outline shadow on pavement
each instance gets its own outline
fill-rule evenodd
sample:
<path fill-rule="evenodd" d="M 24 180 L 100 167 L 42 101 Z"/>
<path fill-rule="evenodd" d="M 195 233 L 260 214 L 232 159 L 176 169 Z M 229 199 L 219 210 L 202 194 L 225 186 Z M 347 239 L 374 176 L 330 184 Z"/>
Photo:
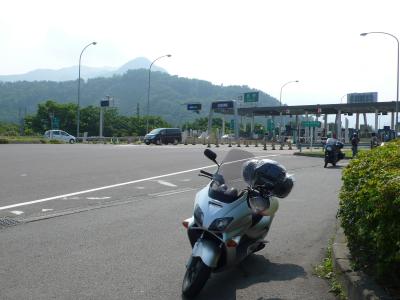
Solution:
<path fill-rule="evenodd" d="M 285 281 L 292 280 L 299 277 L 305 277 L 306 273 L 302 266 L 291 264 L 281 264 L 271 262 L 262 255 L 251 255 L 237 266 L 227 271 L 220 273 L 213 273 L 200 293 L 195 299 L 236 299 L 236 290 L 244 289 L 258 283 L 264 283 L 272 281 Z M 260 298 L 257 300 L 279 300 L 281 299 L 271 296 L 271 298 L 265 297 Z"/>
<path fill-rule="evenodd" d="M 334 166 L 330 165 L 332 166 L 327 166 L 326 170 L 327 169 L 342 169 L 347 166 L 342 165 L 338 165 Z"/>

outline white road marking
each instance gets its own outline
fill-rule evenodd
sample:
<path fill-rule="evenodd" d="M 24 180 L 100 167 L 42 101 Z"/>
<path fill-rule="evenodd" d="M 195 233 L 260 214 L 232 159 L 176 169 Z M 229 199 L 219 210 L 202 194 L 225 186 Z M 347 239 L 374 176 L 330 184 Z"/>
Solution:
<path fill-rule="evenodd" d="M 159 184 L 171 187 L 177 187 L 177 185 L 171 183 L 166 181 L 161 180 L 157 180 L 157 184 L 158 182 Z"/>
<path fill-rule="evenodd" d="M 19 176 L 24 177 L 28 176 L 26 175 L 28 174 L 22 174 Z"/>
<path fill-rule="evenodd" d="M 180 181 L 184 182 L 188 182 L 192 180 L 190 179 L 183 179 Z"/>
<path fill-rule="evenodd" d="M 91 200 L 103 200 L 111 198 L 112 197 L 108 197 L 107 196 L 103 197 L 86 197 L 86 199 Z"/>
<path fill-rule="evenodd" d="M 197 190 L 194 188 L 188 188 L 184 189 L 174 190 L 161 192 L 159 193 L 149 194 L 149 196 L 153 196 L 158 197 L 166 196 L 175 194 L 187 192 Z"/>
<path fill-rule="evenodd" d="M 141 190 L 145 188 L 141 186 L 137 186 L 139 187 L 136 187 L 136 189 L 140 189 Z"/>
<path fill-rule="evenodd" d="M 45 212 L 53 211 L 53 209 L 43 209 L 40 211 Z"/>
<path fill-rule="evenodd" d="M 50 197 L 36 200 L 19 203 L 0 207 L 0 210 L 4 210 L 12 208 L 24 206 L 39 203 L 60 199 L 66 198 L 78 195 L 85 194 L 102 190 L 114 188 L 146 181 L 149 181 L 172 176 L 198 171 L 202 169 L 214 168 L 216 166 L 214 165 L 205 166 L 197 168 L 181 171 L 171 173 L 147 178 L 120 183 L 91 189 L 76 192 L 67 194 Z M 242 161 L 248 160 L 247 158 L 239 160 L 227 162 L 224 164 L 230 164 Z M 255 158 L 270 157 L 277 156 L 279 155 L 267 155 L 263 156 L 253 157 Z"/>
<path fill-rule="evenodd" d="M 22 211 L 9 211 L 12 213 L 16 215 L 20 215 L 25 213 Z"/>

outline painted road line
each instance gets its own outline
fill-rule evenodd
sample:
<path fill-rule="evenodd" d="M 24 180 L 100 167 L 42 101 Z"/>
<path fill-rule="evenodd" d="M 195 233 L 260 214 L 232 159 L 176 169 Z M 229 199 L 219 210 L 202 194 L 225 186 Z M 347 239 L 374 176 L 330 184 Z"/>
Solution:
<path fill-rule="evenodd" d="M 17 215 L 21 215 L 25 213 L 23 211 L 19 211 L 15 210 L 16 211 L 10 211 L 10 213 Z"/>
<path fill-rule="evenodd" d="M 149 194 L 149 196 L 151 196 L 158 197 L 171 195 L 181 193 L 197 190 L 196 188 L 185 188 L 183 189 L 173 190 L 161 192 L 159 193 Z"/>
<path fill-rule="evenodd" d="M 45 212 L 53 211 L 53 209 L 43 209 L 40 211 Z"/>
<path fill-rule="evenodd" d="M 2 210 L 29 205 L 60 199 L 93 192 L 124 186 L 146 181 L 150 181 L 171 176 L 179 175 L 192 172 L 215 167 L 214 163 L 213 165 L 205 166 L 197 168 L 181 171 L 171 173 L 152 177 L 135 180 L 116 184 L 112 185 L 104 186 L 86 190 L 71 193 L 67 194 L 61 195 L 30 201 L 0 207 L 0 211 Z M 223 164 L 230 164 L 248 160 L 248 158 L 234 161 L 226 162 Z M 278 156 L 279 155 L 267 155 L 263 156 L 253 157 L 258 158 Z"/>
<path fill-rule="evenodd" d="M 157 184 L 158 182 L 159 184 L 171 187 L 177 187 L 177 185 L 171 183 L 166 181 L 161 180 L 157 180 Z"/>
<path fill-rule="evenodd" d="M 108 196 L 104 197 L 86 197 L 86 199 L 91 200 L 103 200 L 112 198 L 110 197 L 106 197 Z"/>

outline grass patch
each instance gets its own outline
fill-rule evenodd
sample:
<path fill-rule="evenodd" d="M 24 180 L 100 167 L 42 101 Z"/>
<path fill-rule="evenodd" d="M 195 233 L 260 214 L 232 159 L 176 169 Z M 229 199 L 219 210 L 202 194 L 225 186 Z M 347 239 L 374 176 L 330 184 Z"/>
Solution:
<path fill-rule="evenodd" d="M 325 257 L 322 262 L 318 265 L 314 267 L 314 274 L 318 277 L 329 281 L 330 285 L 330 292 L 334 294 L 341 300 L 346 300 L 348 299 L 344 292 L 344 291 L 337 279 L 336 275 L 333 269 L 333 260 L 332 251 L 333 237 L 329 242 Z"/>
<path fill-rule="evenodd" d="M 50 142 L 50 141 L 45 139 L 41 136 L 0 136 L 0 143 L 3 144 L 45 144 Z"/>

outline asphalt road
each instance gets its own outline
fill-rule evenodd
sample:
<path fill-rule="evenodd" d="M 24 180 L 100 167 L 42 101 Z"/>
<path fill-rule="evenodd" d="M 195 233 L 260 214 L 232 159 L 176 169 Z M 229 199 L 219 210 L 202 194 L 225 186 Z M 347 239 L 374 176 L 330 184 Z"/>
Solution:
<path fill-rule="evenodd" d="M 18 226 L 0 226 L 0 299 L 180 299 L 181 284 L 187 260 L 191 250 L 181 221 L 191 215 L 196 191 L 207 183 L 206 179 L 197 176 L 198 169 L 204 167 L 210 172 L 214 167 L 202 154 L 205 146 L 125 146 L 103 145 L 5 145 L 0 147 L 0 220 L 10 219 L 22 221 Z M 265 249 L 248 258 L 236 267 L 226 272 L 213 275 L 197 299 L 333 299 L 327 283 L 313 275 L 313 267 L 322 260 L 327 244 L 335 229 L 335 219 L 338 203 L 337 196 L 340 186 L 341 167 L 324 169 L 321 159 L 293 156 L 287 151 L 264 151 L 260 148 L 246 148 L 258 156 L 267 156 L 280 162 L 296 177 L 296 184 L 289 197 L 282 200 L 268 237 L 269 243 Z M 213 148 L 221 157 L 229 147 Z"/>

